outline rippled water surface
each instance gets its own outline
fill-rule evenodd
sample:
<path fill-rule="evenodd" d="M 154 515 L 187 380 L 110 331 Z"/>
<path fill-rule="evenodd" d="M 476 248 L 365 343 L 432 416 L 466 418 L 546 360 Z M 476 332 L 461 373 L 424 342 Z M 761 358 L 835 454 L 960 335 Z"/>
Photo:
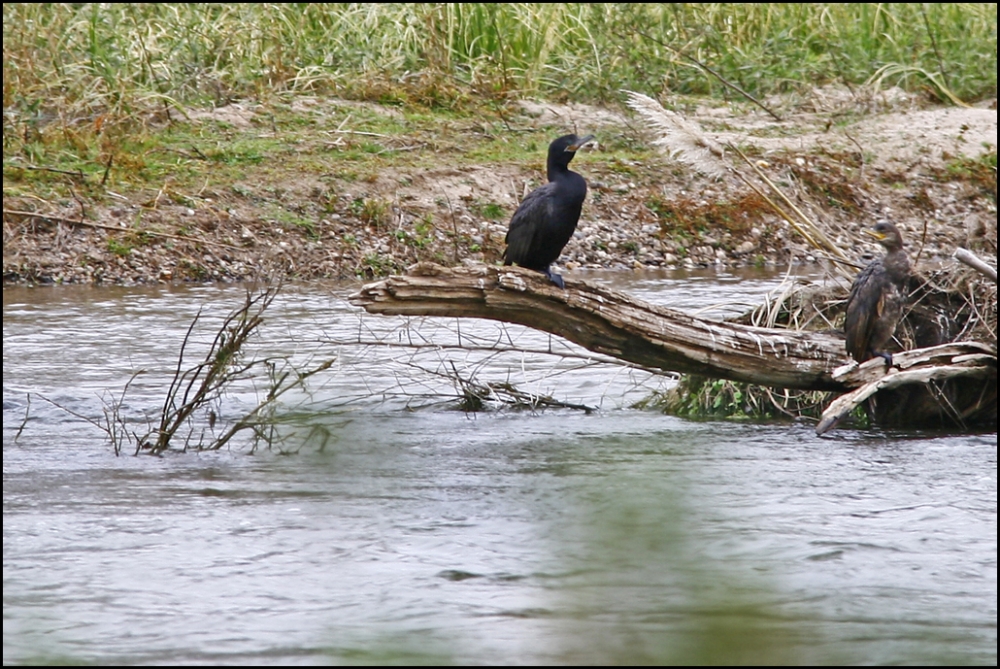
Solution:
<path fill-rule="evenodd" d="M 284 407 L 287 438 L 279 448 L 118 458 L 92 424 L 135 371 L 144 368 L 122 410 L 139 416 L 160 406 L 184 333 L 200 308 L 208 317 L 239 306 L 245 289 L 237 286 L 8 289 L 4 291 L 4 663 L 13 663 L 610 663 L 997 663 L 996 436 L 838 430 L 819 440 L 810 425 L 688 421 L 628 408 L 633 401 L 671 381 L 595 362 L 547 335 L 486 322 L 362 317 L 343 300 L 353 286 L 287 286 L 271 309 L 256 350 L 306 362 L 337 356 L 332 370 Z M 777 285 L 775 276 L 592 273 L 589 277 L 656 302 L 715 316 L 736 313 Z M 463 413 L 441 399 L 457 391 L 447 371 L 483 382 L 500 382 L 600 409 L 589 413 L 565 409 Z M 485 342 L 539 352 L 501 354 L 467 349 Z M 399 349 L 374 342 L 423 341 L 444 347 Z"/>

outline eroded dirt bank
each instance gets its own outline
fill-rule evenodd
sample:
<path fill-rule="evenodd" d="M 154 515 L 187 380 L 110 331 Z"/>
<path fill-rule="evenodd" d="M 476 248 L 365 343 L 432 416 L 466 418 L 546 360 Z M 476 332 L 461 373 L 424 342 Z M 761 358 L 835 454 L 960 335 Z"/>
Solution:
<path fill-rule="evenodd" d="M 39 174 L 38 166 L 7 161 L 4 179 L 4 284 L 70 282 L 125 283 L 191 280 L 240 280 L 273 271 L 298 279 L 373 276 L 398 271 L 421 259 L 450 264 L 499 261 L 508 220 L 521 196 L 544 179 L 544 145 L 560 133 L 577 130 L 596 133 L 599 143 L 578 156 L 572 167 L 586 176 L 592 187 L 576 234 L 558 263 L 563 269 L 720 266 L 822 261 L 760 198 L 734 177 L 711 181 L 650 147 L 653 137 L 629 111 L 523 101 L 500 120 L 449 119 L 437 134 L 417 125 L 398 134 L 353 129 L 352 118 L 400 117 L 400 110 L 338 100 L 298 100 L 290 107 L 302 131 L 283 145 L 282 130 L 264 106 L 248 104 L 188 113 L 191 127 L 209 124 L 234 142 L 241 137 L 268 138 L 280 147 L 236 177 L 215 168 L 195 144 L 186 153 L 201 170 L 194 186 L 182 188 L 165 179 L 160 187 L 111 188 L 101 197 L 36 197 L 25 179 Z M 749 107 L 684 105 L 677 110 L 717 137 L 741 147 L 851 257 L 861 258 L 879 251 L 856 233 L 881 217 L 894 221 L 906 235 L 911 255 L 930 263 L 950 256 L 956 246 L 965 246 L 990 259 L 996 256 L 996 101 L 969 108 L 930 108 L 899 92 L 885 92 L 861 102 L 841 91 L 817 91 L 810 98 L 783 104 L 781 122 Z M 534 159 L 490 159 L 491 142 L 532 145 Z M 355 174 L 350 167 L 358 149 L 379 157 Z"/>

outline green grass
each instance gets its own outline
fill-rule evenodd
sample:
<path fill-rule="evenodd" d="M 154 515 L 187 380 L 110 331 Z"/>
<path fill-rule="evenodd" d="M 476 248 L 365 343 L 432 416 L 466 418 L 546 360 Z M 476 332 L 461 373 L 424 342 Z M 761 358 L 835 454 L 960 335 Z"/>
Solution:
<path fill-rule="evenodd" d="M 71 195 L 100 199 L 108 189 L 200 192 L 207 184 L 266 183 L 280 173 L 327 174 L 351 181 L 367 181 L 391 166 L 429 168 L 447 162 L 518 163 L 542 169 L 547 136 L 514 132 L 508 124 L 510 100 L 525 97 L 618 104 L 624 87 L 655 95 L 727 97 L 733 94 L 691 61 L 692 56 L 756 96 L 803 90 L 829 82 L 908 87 L 950 103 L 996 96 L 996 5 L 958 4 L 325 4 L 4 4 L 4 193 L 56 199 Z M 611 136 L 601 143 L 612 169 L 626 176 L 633 169 L 616 155 L 632 155 L 636 149 Z M 220 110 L 233 103 L 242 106 L 242 118 L 194 116 L 196 110 Z M 330 102 L 334 98 L 389 104 L 395 113 Z M 377 225 L 385 212 L 369 211 L 367 216 Z M 482 210 L 484 218 L 498 218 L 502 212 Z M 478 140 L 467 142 L 471 122 Z"/>
<path fill-rule="evenodd" d="M 131 254 L 132 248 L 130 245 L 121 242 L 113 238 L 109 238 L 107 242 L 107 247 L 110 252 L 121 257 L 125 257 Z"/>
<path fill-rule="evenodd" d="M 995 202 L 997 193 L 997 152 L 995 146 L 987 145 L 988 150 L 977 158 L 957 157 L 951 160 L 947 166 L 943 178 L 967 181 L 976 185 L 986 194 L 992 196 Z"/>
<path fill-rule="evenodd" d="M 4 8 L 4 107 L 39 122 L 55 107 L 73 106 L 81 113 L 123 115 L 135 110 L 184 104 L 221 105 L 236 99 L 262 99 L 278 91 L 332 93 L 390 104 L 450 107 L 517 94 L 584 100 L 616 100 L 621 87 L 656 93 L 722 95 L 723 87 L 686 59 L 695 57 L 756 95 L 765 95 L 833 80 L 857 85 L 889 71 L 883 83 L 925 87 L 913 72 L 930 73 L 959 98 L 972 100 L 996 94 L 996 6 L 971 4 L 537 4 L 328 4 L 324 5 L 194 4 L 6 4 Z"/>
<path fill-rule="evenodd" d="M 507 213 L 503 206 L 494 202 L 475 202 L 472 208 L 483 218 L 489 220 L 499 220 L 506 219 Z"/>

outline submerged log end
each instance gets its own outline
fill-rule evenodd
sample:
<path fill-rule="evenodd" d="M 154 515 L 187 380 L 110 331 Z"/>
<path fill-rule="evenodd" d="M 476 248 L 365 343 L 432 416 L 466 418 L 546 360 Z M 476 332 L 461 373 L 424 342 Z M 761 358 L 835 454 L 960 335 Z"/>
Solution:
<path fill-rule="evenodd" d="M 834 372 L 834 377 L 858 387 L 830 402 L 815 430 L 817 435 L 822 435 L 832 429 L 858 406 L 872 398 L 880 405 L 876 417 L 879 424 L 893 426 L 907 426 L 937 423 L 963 425 L 996 423 L 997 395 L 997 352 L 990 347 L 976 342 L 957 342 L 937 346 L 901 352 L 894 355 L 894 366 L 888 369 L 879 358 L 857 365 L 846 365 Z"/>

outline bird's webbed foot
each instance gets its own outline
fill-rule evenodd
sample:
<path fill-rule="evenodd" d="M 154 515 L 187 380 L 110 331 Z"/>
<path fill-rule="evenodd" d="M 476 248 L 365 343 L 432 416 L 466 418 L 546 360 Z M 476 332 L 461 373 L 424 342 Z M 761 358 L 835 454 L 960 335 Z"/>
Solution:
<path fill-rule="evenodd" d="M 565 290 L 565 285 L 562 276 L 554 272 L 552 272 L 550 268 L 547 268 L 544 273 L 549 279 L 552 283 L 561 289 Z"/>

